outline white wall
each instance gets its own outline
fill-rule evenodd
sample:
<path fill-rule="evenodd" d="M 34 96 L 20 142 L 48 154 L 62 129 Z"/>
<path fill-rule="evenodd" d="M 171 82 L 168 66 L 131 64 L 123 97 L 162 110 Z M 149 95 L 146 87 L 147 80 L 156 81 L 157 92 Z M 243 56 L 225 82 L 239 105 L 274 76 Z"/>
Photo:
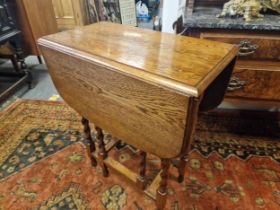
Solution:
<path fill-rule="evenodd" d="M 173 24 L 178 18 L 179 17 L 184 14 L 185 7 L 186 3 L 186 0 L 163 0 L 162 20 L 162 32 L 175 33 L 175 32 L 172 27 Z"/>

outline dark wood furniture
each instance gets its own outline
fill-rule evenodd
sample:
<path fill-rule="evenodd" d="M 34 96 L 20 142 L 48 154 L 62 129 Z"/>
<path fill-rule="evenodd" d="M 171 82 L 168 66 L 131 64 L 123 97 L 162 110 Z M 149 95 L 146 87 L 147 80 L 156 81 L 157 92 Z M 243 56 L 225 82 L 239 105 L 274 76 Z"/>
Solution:
<path fill-rule="evenodd" d="M 93 165 L 99 163 L 102 168 L 104 176 L 108 176 L 108 166 L 118 171 L 127 177 L 142 189 L 145 189 L 145 161 L 147 152 L 156 155 L 161 158 L 161 172 L 145 191 L 150 196 L 156 199 L 158 209 L 164 209 L 167 192 L 168 170 L 171 160 L 175 158 L 180 158 L 179 171 L 179 181 L 183 180 L 185 161 L 191 143 L 196 121 L 198 110 L 207 110 L 215 107 L 222 101 L 233 67 L 238 48 L 233 45 L 168 34 L 110 23 L 98 23 L 52 35 L 39 39 L 39 43 L 54 83 L 58 91 L 67 103 L 83 116 L 83 122 L 86 139 L 90 142 L 88 149 Z M 139 174 L 133 172 L 110 157 L 108 152 L 119 139 L 140 149 L 141 160 Z M 94 123 L 97 132 L 96 141 L 98 147 L 97 151 L 90 135 L 89 121 Z M 102 128 L 112 134 L 116 139 L 105 146 Z"/>
<path fill-rule="evenodd" d="M 37 44 L 37 39 L 45 35 L 52 34 L 58 32 L 53 5 L 52 4 L 52 0 L 12 0 L 15 4 L 15 8 L 14 8 L 19 30 L 22 32 L 22 45 L 24 56 L 32 55 L 36 55 L 38 57 L 39 63 L 42 63 L 40 50 Z"/>
<path fill-rule="evenodd" d="M 16 28 L 15 19 L 14 13 L 13 13 L 15 6 L 12 1 L 0 0 L 0 45 L 2 45 L 8 42 L 9 42 L 12 47 L 14 48 L 15 56 L 16 63 L 20 63 L 20 69 L 15 69 L 18 71 L 14 72 L 0 72 L 0 77 L 17 77 L 18 79 L 16 82 L 7 89 L 4 92 L 0 93 L 0 101 L 1 101 L 20 86 L 26 82 L 28 82 L 28 84 L 31 84 L 31 76 L 30 72 L 26 69 L 26 65 L 23 58 L 21 45 L 20 34 L 21 32 Z"/>
<path fill-rule="evenodd" d="M 4 43 L 6 44 L 0 45 L 0 58 L 7 59 L 11 60 L 13 66 L 17 73 L 18 72 L 20 71 L 20 66 L 18 65 L 18 61 L 15 51 L 14 53 L 14 48 L 8 43 Z"/>
<path fill-rule="evenodd" d="M 234 44 L 240 47 L 237 61 L 233 72 L 233 76 L 224 100 L 237 105 L 244 105 L 256 107 L 259 106 L 280 106 L 280 18 L 279 14 L 266 13 L 264 19 L 254 19 L 247 23 L 241 18 L 217 18 L 216 15 L 220 13 L 222 6 L 225 1 L 209 0 L 189 0 L 187 4 L 187 11 L 185 16 L 184 31 L 182 34 L 199 38 L 224 42 Z"/>
<path fill-rule="evenodd" d="M 21 56 L 22 50 L 19 45 L 19 36 L 20 32 L 17 28 L 16 29 L 14 16 L 12 16 L 11 9 L 12 7 L 11 2 L 9 5 L 6 0 L 0 0 L 0 43 L 1 45 L 6 43 L 8 40 L 14 48 L 19 57 Z"/>

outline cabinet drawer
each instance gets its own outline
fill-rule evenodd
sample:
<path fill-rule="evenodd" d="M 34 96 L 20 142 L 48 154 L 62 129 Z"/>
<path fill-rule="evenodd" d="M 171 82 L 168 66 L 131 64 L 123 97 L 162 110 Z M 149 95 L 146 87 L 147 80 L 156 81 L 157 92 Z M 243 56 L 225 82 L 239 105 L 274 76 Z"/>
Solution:
<path fill-rule="evenodd" d="M 232 79 L 225 97 L 245 98 L 250 99 L 274 100 L 280 101 L 280 62 L 268 62 L 267 69 L 263 70 L 259 64 L 258 69 L 256 66 L 250 67 L 245 67 L 247 66 L 237 64 L 232 75 Z M 256 62 L 255 66 L 256 65 L 261 62 Z M 269 64 L 273 63 L 273 65 Z"/>
<path fill-rule="evenodd" d="M 224 42 L 238 45 L 240 48 L 239 54 L 239 58 L 243 59 L 258 60 L 280 60 L 280 36 L 272 35 L 258 35 L 234 34 L 218 33 L 206 32 L 202 32 L 200 35 L 201 38 L 207 39 Z"/>

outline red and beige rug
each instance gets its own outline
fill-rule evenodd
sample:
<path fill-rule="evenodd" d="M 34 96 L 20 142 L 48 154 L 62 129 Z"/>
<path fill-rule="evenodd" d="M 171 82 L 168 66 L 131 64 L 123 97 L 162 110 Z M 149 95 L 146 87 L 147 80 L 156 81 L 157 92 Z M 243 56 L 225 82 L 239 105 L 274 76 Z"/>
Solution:
<path fill-rule="evenodd" d="M 46 209 L 53 210 L 79 209 L 114 210 L 156 210 L 154 202 L 137 189 L 125 179 L 111 171 L 109 178 L 103 178 L 99 168 L 92 168 L 84 146 L 80 141 L 82 139 L 80 117 L 66 105 L 61 102 L 19 100 L 0 114 L 0 210 Z M 172 168 L 170 173 L 171 179 L 169 183 L 167 209 L 176 210 L 280 210 L 280 120 L 275 115 L 264 119 L 262 117 L 256 118 L 249 114 L 220 115 L 209 113 L 200 115 L 195 140 L 190 153 L 184 182 L 180 184 L 175 181 L 176 169 Z M 114 158 L 135 170 L 138 162 L 137 149 L 121 143 L 113 152 Z M 158 171 L 159 160 L 150 155 L 148 159 L 149 177 L 154 176 Z M 111 140 L 108 134 L 107 141 Z"/>

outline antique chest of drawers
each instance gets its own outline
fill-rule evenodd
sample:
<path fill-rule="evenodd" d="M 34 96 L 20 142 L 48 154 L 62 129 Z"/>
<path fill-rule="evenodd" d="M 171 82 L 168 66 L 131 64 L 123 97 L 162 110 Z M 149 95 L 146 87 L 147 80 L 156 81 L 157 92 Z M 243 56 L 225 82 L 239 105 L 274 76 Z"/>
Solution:
<path fill-rule="evenodd" d="M 197 7 L 191 15 L 186 15 L 185 28 L 184 36 L 186 35 L 238 45 L 239 49 L 238 57 L 231 81 L 226 94 L 226 100 L 238 104 L 247 104 L 253 106 L 280 106 L 280 15 L 267 15 L 262 19 L 254 19 L 250 22 L 246 22 L 241 18 L 217 18 L 216 15 L 220 13 L 220 9 L 215 9 L 208 7 Z"/>

